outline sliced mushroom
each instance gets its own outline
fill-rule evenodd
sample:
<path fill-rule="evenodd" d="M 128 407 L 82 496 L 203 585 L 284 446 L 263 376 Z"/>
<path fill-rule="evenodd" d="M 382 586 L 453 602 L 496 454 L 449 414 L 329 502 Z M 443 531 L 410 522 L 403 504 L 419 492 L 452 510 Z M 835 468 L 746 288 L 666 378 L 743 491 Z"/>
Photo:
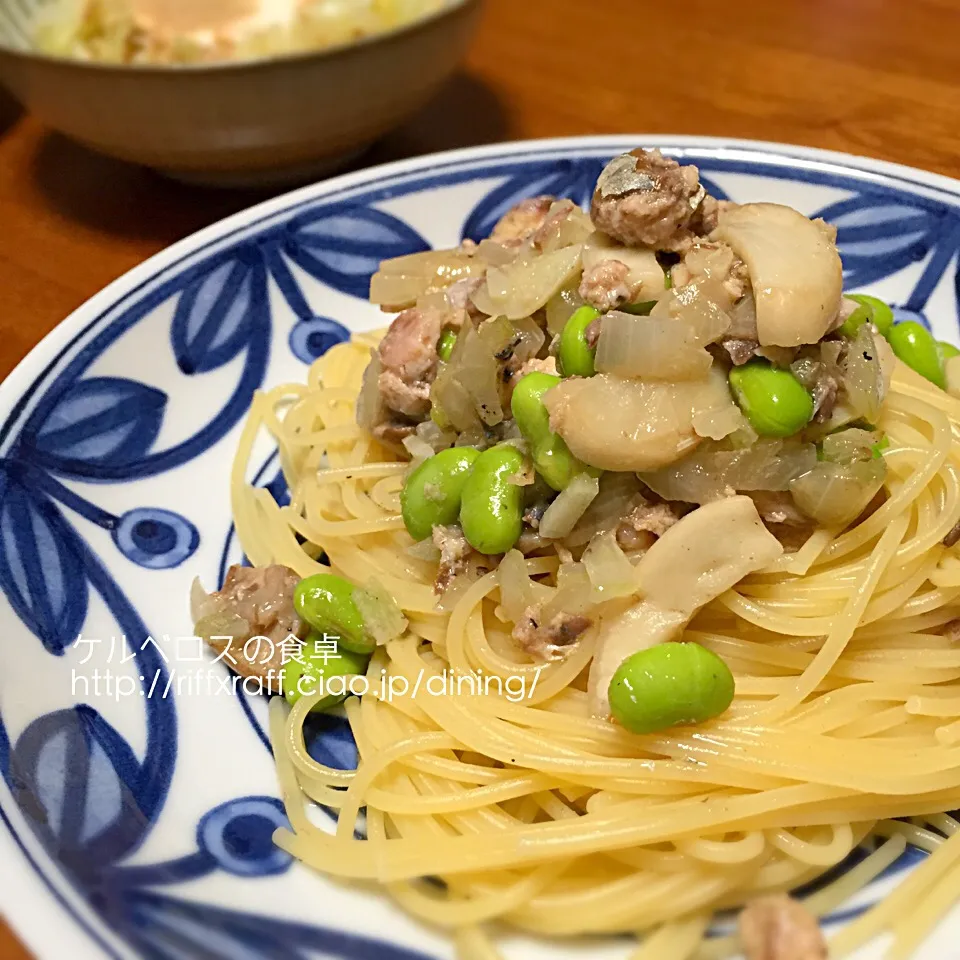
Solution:
<path fill-rule="evenodd" d="M 547 393 L 544 399 L 551 418 L 552 428 L 560 434 L 575 455 L 585 463 L 604 470 L 646 472 L 673 463 L 694 449 L 704 436 L 727 435 L 741 424 L 742 417 L 732 424 L 713 423 L 713 418 L 732 407 L 725 376 L 719 368 L 713 368 L 705 379 L 679 382 L 629 379 L 609 374 L 599 374 L 590 378 L 569 378 Z"/>
<path fill-rule="evenodd" d="M 701 441 L 694 430 L 690 385 L 666 381 L 648 382 L 601 374 L 590 378 L 569 378 L 548 392 L 544 399 L 550 415 L 551 426 L 565 441 L 574 455 L 589 465 L 605 470 L 640 471 L 656 469 L 674 461 L 695 447 Z"/>
<path fill-rule="evenodd" d="M 789 207 L 767 203 L 754 203 L 732 207 L 720 213 L 719 226 L 712 236 L 727 243 L 748 268 L 756 304 L 758 336 L 760 345 L 790 347 L 818 342 L 831 328 L 839 312 L 842 292 L 842 267 L 833 231 L 821 221 L 812 221 Z"/>
<path fill-rule="evenodd" d="M 589 676 L 589 694 L 591 713 L 598 718 L 609 718 L 608 690 L 612 677 L 623 660 L 642 649 L 679 637 L 687 623 L 699 609 L 732 587 L 747 575 L 766 566 L 783 554 L 783 547 L 764 526 L 752 500 L 746 496 L 734 496 L 702 506 L 686 516 L 664 533 L 642 558 L 637 568 L 638 585 L 642 599 L 628 610 L 602 625 Z"/>
<path fill-rule="evenodd" d="M 629 270 L 626 280 L 634 302 L 641 302 L 655 300 L 662 296 L 665 290 L 665 274 L 652 249 L 625 246 L 604 233 L 597 231 L 590 236 L 583 245 L 582 262 L 585 273 L 605 261 L 614 260 L 624 264 Z"/>

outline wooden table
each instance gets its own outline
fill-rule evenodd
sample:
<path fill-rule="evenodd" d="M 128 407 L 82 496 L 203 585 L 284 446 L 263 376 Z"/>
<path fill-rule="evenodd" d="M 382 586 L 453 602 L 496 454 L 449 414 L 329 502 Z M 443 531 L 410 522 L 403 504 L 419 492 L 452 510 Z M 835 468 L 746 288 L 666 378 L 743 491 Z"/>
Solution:
<path fill-rule="evenodd" d="M 462 72 L 420 115 L 367 154 L 364 165 L 459 146 L 522 138 L 599 133 L 685 133 L 776 140 L 874 156 L 960 177 L 960 0 L 745 0 L 730 4 L 701 0 L 664 4 L 641 0 L 490 0 L 489 10 Z M 170 183 L 147 171 L 97 156 L 44 129 L 0 93 L 0 376 L 5 376 L 45 333 L 101 287 L 154 252 L 197 229 L 263 198 L 263 194 L 209 192 Z M 22 960 L 28 956 L 9 932 L 0 925 L 0 960 Z"/>

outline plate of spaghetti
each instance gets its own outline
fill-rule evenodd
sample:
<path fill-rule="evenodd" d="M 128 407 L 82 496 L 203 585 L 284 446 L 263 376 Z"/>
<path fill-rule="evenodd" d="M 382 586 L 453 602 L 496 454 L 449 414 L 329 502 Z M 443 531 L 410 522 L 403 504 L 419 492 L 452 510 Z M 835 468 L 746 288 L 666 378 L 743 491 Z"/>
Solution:
<path fill-rule="evenodd" d="M 0 391 L 0 571 L 7 642 L 18 650 L 0 681 L 6 851 L 24 882 L 12 919 L 39 955 L 148 957 L 625 958 L 632 960 L 797 960 L 950 956 L 960 920 L 960 582 L 959 185 L 942 177 L 856 158 L 766 144 L 640 137 L 554 141 L 465 151 L 362 172 L 289 195 L 215 226 L 141 266 L 76 313 L 19 367 Z"/>

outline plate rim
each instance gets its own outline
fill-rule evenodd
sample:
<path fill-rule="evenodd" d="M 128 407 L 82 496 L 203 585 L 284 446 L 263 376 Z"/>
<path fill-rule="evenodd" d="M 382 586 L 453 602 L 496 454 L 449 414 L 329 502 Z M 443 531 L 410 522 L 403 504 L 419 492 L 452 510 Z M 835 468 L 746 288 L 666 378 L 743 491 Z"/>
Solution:
<path fill-rule="evenodd" d="M 795 170 L 800 167 L 866 175 L 887 181 L 895 180 L 905 187 L 928 189 L 960 207 L 960 179 L 899 163 L 844 152 L 764 140 L 676 134 L 632 134 L 626 133 L 510 141 L 437 152 L 368 167 L 307 185 L 254 204 L 185 236 L 119 276 L 68 314 L 43 336 L 0 382 L 0 424 L 6 427 L 32 386 L 55 363 L 59 353 L 102 316 L 143 285 L 198 251 L 239 231 L 252 228 L 299 205 L 400 176 L 416 174 L 484 160 L 511 159 L 563 152 L 618 150 L 633 144 L 672 149 L 684 154 L 700 152 L 719 159 L 765 162 Z M 91 916 L 86 905 L 56 884 L 56 875 L 47 875 L 55 860 L 43 866 L 19 834 L 8 813 L 9 792 L 4 784 L 0 794 L 0 817 L 6 829 L 0 832 L 0 852 L 9 853 L 0 890 L 0 910 L 17 937 L 42 960 L 67 946 L 76 957 L 133 956 L 131 950 Z M 58 923 L 47 919 L 51 897 L 60 908 Z M 87 936 L 79 938 L 62 923 L 63 914 Z M 18 885 L 25 867 L 31 876 L 27 889 Z"/>

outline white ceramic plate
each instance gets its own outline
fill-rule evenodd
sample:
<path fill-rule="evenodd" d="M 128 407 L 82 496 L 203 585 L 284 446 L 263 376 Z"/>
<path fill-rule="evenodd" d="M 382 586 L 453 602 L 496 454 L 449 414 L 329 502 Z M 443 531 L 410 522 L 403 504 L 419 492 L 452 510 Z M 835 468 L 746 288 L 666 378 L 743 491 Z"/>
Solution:
<path fill-rule="evenodd" d="M 639 136 L 504 145 L 419 159 L 328 181 L 237 215 L 174 246 L 110 286 L 50 334 L 0 387 L 0 771 L 2 907 L 39 958 L 330 958 L 404 960 L 452 955 L 446 940 L 412 922 L 380 896 L 340 888 L 296 865 L 269 842 L 273 828 L 284 821 L 264 732 L 266 702 L 220 689 L 227 672 L 189 642 L 188 589 L 196 574 L 211 588 L 239 552 L 232 535 L 226 483 L 236 438 L 253 389 L 305 376 L 305 364 L 353 330 L 374 327 L 382 317 L 365 299 L 370 276 L 382 258 L 485 236 L 501 213 L 521 197 L 549 192 L 586 202 L 605 159 L 642 142 L 699 165 L 713 195 L 785 203 L 837 223 L 849 289 L 866 288 L 931 326 L 940 339 L 958 340 L 957 252 L 960 247 L 960 182 L 860 158 L 768 144 Z M 508 938 L 511 957 L 626 957 L 626 941 L 583 942 L 559 948 Z M 832 919 L 840 923 L 887 893 L 923 855 L 914 849 Z M 347 766 L 355 755 L 343 721 L 330 718 L 311 745 L 316 755 Z M 944 924 L 920 955 L 931 958 L 956 954 L 960 915 Z M 258 481 L 282 495 L 275 464 L 266 461 Z M 859 956 L 880 956 L 877 944 Z"/>

